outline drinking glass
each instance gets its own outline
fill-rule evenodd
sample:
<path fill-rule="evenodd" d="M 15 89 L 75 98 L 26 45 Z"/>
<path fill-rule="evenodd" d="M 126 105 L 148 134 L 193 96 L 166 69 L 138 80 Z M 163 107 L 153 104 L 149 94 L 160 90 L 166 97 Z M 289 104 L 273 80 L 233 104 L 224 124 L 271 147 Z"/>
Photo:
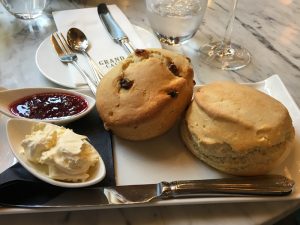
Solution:
<path fill-rule="evenodd" d="M 47 2 L 47 0 L 1 0 L 1 2 L 8 12 L 15 16 L 16 18 L 23 19 L 33 19 L 41 15 L 43 15 L 42 14 Z"/>
<path fill-rule="evenodd" d="M 151 26 L 158 38 L 161 42 L 170 45 L 174 45 L 181 44 L 192 38 L 195 34 L 199 27 L 204 15 L 207 5 L 207 0 L 146 0 L 147 12 L 147 16 L 149 20 Z"/>
<path fill-rule="evenodd" d="M 226 29 L 225 34 L 223 41 L 215 42 L 210 43 L 203 46 L 200 50 L 201 53 L 200 58 L 201 61 L 212 66 L 225 70 L 236 70 L 244 67 L 250 63 L 251 56 L 248 50 L 244 48 L 237 44 L 231 43 L 231 37 L 235 16 L 238 0 L 232 0 L 233 2 L 232 6 L 231 13 Z"/>

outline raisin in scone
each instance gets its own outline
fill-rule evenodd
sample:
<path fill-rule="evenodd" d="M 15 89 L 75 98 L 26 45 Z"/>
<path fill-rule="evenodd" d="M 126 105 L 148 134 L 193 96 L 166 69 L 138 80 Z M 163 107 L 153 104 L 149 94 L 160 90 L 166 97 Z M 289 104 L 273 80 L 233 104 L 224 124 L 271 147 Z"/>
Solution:
<path fill-rule="evenodd" d="M 115 134 L 125 139 L 134 140 L 143 140 L 152 138 L 162 134 L 171 128 L 190 102 L 193 94 L 193 88 L 194 84 L 193 77 L 193 70 L 189 59 L 182 55 L 167 50 L 159 49 L 138 49 L 115 67 L 108 72 L 101 81 L 97 89 L 96 100 L 97 109 L 106 128 L 110 130 Z"/>
<path fill-rule="evenodd" d="M 235 175 L 245 175 L 245 176 L 265 174 L 278 165 L 281 161 L 285 159 L 293 145 L 295 133 L 291 118 L 288 111 L 283 104 L 271 97 L 251 87 L 231 82 L 216 82 L 201 87 L 199 91 L 195 92 L 193 101 L 186 112 L 185 117 L 181 125 L 181 135 L 188 149 L 204 162 L 217 169 L 224 172 Z"/>

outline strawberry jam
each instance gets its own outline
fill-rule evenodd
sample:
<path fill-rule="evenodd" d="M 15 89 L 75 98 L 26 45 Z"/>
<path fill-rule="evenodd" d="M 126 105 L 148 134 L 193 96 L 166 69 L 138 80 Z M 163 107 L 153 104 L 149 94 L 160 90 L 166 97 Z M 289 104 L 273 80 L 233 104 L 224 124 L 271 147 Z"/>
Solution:
<path fill-rule="evenodd" d="M 75 115 L 86 110 L 88 106 L 87 101 L 83 98 L 79 96 L 65 93 L 42 93 L 40 94 L 36 94 L 29 96 L 23 98 L 16 101 L 10 105 L 10 111 L 14 114 L 22 117 L 34 119 L 56 119 L 70 116 Z"/>

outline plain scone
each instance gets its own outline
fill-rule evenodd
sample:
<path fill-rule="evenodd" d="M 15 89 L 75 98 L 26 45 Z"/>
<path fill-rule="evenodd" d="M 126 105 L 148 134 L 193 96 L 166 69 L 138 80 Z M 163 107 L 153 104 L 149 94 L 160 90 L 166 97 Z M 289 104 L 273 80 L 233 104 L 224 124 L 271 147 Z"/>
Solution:
<path fill-rule="evenodd" d="M 207 164 L 219 170 L 229 174 L 245 176 L 260 175 L 267 173 L 285 159 L 292 147 L 295 134 L 291 118 L 287 110 L 280 102 L 269 96 L 251 87 L 231 82 L 216 82 L 202 87 L 194 94 L 194 98 L 181 124 L 181 136 L 186 145 L 191 152 Z"/>
<path fill-rule="evenodd" d="M 110 130 L 119 137 L 130 140 L 143 140 L 152 138 L 161 135 L 171 128 L 186 108 L 191 101 L 194 83 L 193 78 L 193 70 L 189 59 L 182 55 L 167 50 L 159 49 L 138 49 L 106 74 L 98 86 L 96 96 L 96 106 L 102 120 L 103 120 L 105 128 Z"/>

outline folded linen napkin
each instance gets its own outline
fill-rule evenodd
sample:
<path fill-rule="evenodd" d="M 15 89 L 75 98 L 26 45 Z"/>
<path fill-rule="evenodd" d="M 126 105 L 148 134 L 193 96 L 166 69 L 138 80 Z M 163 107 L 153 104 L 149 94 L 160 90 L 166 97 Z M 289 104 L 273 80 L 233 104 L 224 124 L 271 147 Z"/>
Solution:
<path fill-rule="evenodd" d="M 53 12 L 54 20 L 58 31 L 62 32 L 65 37 L 69 29 L 73 27 L 77 28 L 83 31 L 87 37 L 91 46 L 88 50 L 89 53 L 94 60 L 100 64 L 101 70 L 105 73 L 128 55 L 121 46 L 115 43 L 107 31 L 99 17 L 97 12 L 97 8 L 85 8 L 83 9 L 60 11 Z M 115 5 L 108 5 L 109 10 L 114 18 L 129 38 L 135 48 L 143 48 L 145 47 L 142 41 L 135 31 L 134 27 L 120 9 Z M 68 68 L 70 71 L 71 76 L 73 80 L 74 86 L 80 86 L 85 84 L 85 81 L 74 67 L 71 64 Z M 88 73 L 93 74 L 89 67 L 86 60 L 82 55 L 78 54 L 78 62 Z"/>

